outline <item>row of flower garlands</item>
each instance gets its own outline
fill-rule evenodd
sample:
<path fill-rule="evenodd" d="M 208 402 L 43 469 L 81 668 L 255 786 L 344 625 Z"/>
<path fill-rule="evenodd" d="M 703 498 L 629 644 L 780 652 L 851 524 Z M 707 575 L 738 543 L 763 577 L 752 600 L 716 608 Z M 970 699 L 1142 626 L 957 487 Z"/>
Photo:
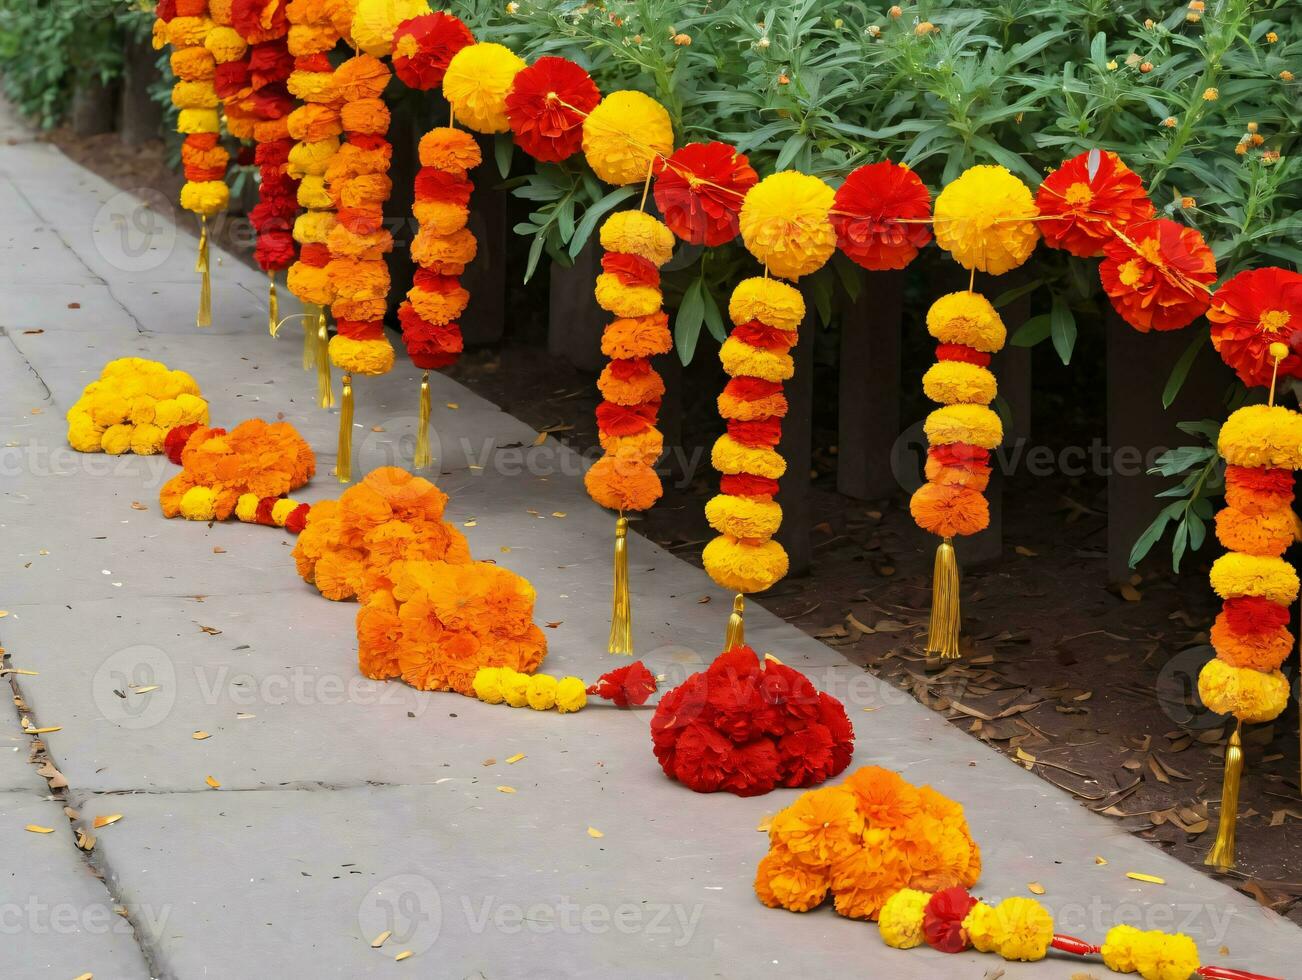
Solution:
<path fill-rule="evenodd" d="M 548 644 L 533 618 L 535 591 L 529 582 L 496 562 L 474 561 L 464 535 L 444 517 L 449 497 L 428 480 L 396 467 L 379 467 L 336 499 L 307 505 L 289 497 L 315 475 L 315 454 L 290 423 L 250 419 L 229 430 L 209 426 L 208 406 L 192 376 L 154 361 L 126 358 L 109 363 L 68 412 L 68 440 L 77 451 L 164 453 L 182 468 L 159 492 L 162 514 L 198 521 L 237 520 L 285 528 L 299 536 L 292 554 L 297 573 L 328 600 L 360 602 L 356 623 L 359 670 L 371 679 L 399 679 L 423 691 L 453 691 L 491 704 L 568 714 L 585 709 L 593 696 L 624 710 L 645 706 L 659 690 L 659 679 L 638 660 L 605 674 L 594 683 L 539 673 Z M 754 889 L 763 905 L 804 913 L 829 902 L 843 916 L 878 922 L 882 941 L 900 950 L 926 945 L 948 954 L 974 950 L 1016 961 L 1039 961 L 1053 950 L 1073 956 L 1099 956 L 1109 969 L 1154 980 L 1270 980 L 1241 970 L 1204 965 L 1192 938 L 1116 924 L 1099 944 L 1057 933 L 1051 911 L 1034 899 L 1017 897 L 990 904 L 971 895 L 983 866 L 960 804 L 881 767 L 865 766 L 837 785 L 809 790 L 771 819 L 768 849 L 755 870 Z M 855 733 L 842 703 L 772 655 L 761 657 L 742 643 L 729 643 L 711 665 L 660 696 L 650 722 L 651 750 L 666 776 L 695 791 L 755 796 L 780 787 L 811 788 L 843 774 L 853 758 Z M 1246 466 L 1265 422 L 1250 414 L 1225 428 L 1245 427 L 1227 451 Z M 1258 505 L 1277 502 L 1276 479 L 1239 483 Z M 1245 496 L 1232 505 L 1242 510 L 1252 505 Z"/>
<path fill-rule="evenodd" d="M 1217 351 L 1248 385 L 1272 385 L 1272 404 L 1235 413 L 1221 439 L 1231 489 L 1216 532 L 1231 553 L 1217 562 L 1212 585 L 1228 601 L 1212 637 L 1219 657 L 1205 668 L 1199 686 L 1208 705 L 1249 723 L 1277 717 L 1288 699 L 1280 667 L 1291 643 L 1286 624 L 1298 580 L 1281 556 L 1299 448 L 1297 413 L 1273 404 L 1273 377 L 1302 375 L 1295 337 L 1302 320 L 1302 276 L 1278 268 L 1242 273 L 1213 293 L 1215 258 L 1197 230 L 1155 216 L 1141 179 L 1111 152 L 1091 151 L 1067 161 L 1034 192 L 1001 166 L 976 166 L 945 187 L 935 201 L 909 169 L 886 161 L 857 169 L 835 190 L 820 178 L 787 170 L 761 180 L 742 154 L 722 143 L 690 143 L 677 149 L 665 108 L 638 91 L 601 94 L 579 64 L 547 56 L 529 66 L 501 44 L 477 43 L 463 23 L 416 0 L 327 3 L 322 0 L 162 0 L 155 38 L 172 46 L 187 181 L 181 203 L 205 219 L 226 207 L 220 104 L 229 130 L 257 139 L 263 197 L 253 215 L 259 235 L 258 261 L 271 273 L 272 331 L 276 331 L 274 271 L 289 266 L 288 288 L 307 306 L 304 365 L 318 365 L 322 406 L 330 404 L 329 363 L 345 371 L 336 476 L 351 479 L 352 375 L 386 373 L 395 357 L 382 329 L 390 282 L 383 256 L 394 247 L 382 213 L 390 192 L 388 111 L 381 97 L 393 71 L 413 89 L 442 88 L 451 118 L 421 140 L 414 210 L 421 229 L 411 249 L 420 271 L 398 314 L 412 362 L 428 370 L 452 364 L 462 346 L 457 320 L 470 298 L 457 280 L 477 248 L 466 223 L 479 147 L 467 132 L 511 132 L 517 144 L 538 160 L 559 161 L 581 152 L 596 175 L 613 186 L 642 185 L 640 208 L 612 214 L 601 227 L 602 263 L 595 299 L 614 318 L 604 333 L 598 426 L 605 455 L 586 475 L 592 499 L 618 513 L 610 652 L 632 652 L 626 512 L 647 510 L 662 493 L 653 465 L 663 448 L 655 423 L 664 386 L 649 360 L 672 347 L 658 279 L 678 240 L 714 247 L 740 235 L 763 272 L 737 285 L 728 307 L 733 329 L 719 353 L 730 380 L 717 402 L 728 429 L 711 452 L 722 490 L 706 507 L 717 536 L 703 551 L 706 571 L 737 598 L 726 636 L 729 649 L 743 641 L 743 595 L 770 588 L 787 573 L 787 555 L 773 538 L 783 515 L 775 498 L 786 464 L 777 450 L 803 297 L 791 283 L 819 269 L 839 249 L 867 270 L 904 268 L 932 238 L 971 274 L 968 290 L 939 298 L 926 316 L 938 360 L 923 378 L 924 392 L 942 406 L 928 416 L 926 480 L 910 507 L 919 526 L 939 536 L 928 651 L 957 657 L 960 616 L 954 538 L 980 532 L 988 524 L 989 453 L 1003 441 L 989 361 L 1007 336 L 995 307 L 974 289 L 976 271 L 999 276 L 1027 261 L 1039 240 L 1083 258 L 1100 257 L 1099 278 L 1118 313 L 1139 331 L 1179 329 L 1206 312 Z M 1231 861 L 1235 806 L 1229 805 L 1210 861 Z M 416 465 L 428 464 L 428 378 L 423 381 Z M 1235 800 L 1241 758 L 1236 736 L 1227 753 L 1225 802 Z M 207 234 L 200 243 L 201 325 L 208 319 Z M 335 68 L 327 55 L 343 39 L 355 53 Z M 327 341 L 326 307 L 334 315 L 336 335 Z M 645 210 L 653 197 L 662 219 Z"/>

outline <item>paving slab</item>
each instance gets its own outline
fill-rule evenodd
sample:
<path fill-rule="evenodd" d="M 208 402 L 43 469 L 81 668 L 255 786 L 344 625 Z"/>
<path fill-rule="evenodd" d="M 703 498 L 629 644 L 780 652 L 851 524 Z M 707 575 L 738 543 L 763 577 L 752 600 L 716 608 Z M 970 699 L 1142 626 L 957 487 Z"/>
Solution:
<path fill-rule="evenodd" d="M 301 371 L 301 331 L 291 322 L 278 342 L 265 336 L 265 277 L 215 252 L 218 324 L 209 332 L 194 329 L 193 235 L 148 224 L 142 241 L 120 242 L 144 208 L 40 143 L 0 146 L 0 228 L 27 276 L 0 280 L 6 300 L 0 349 L 4 606 L 0 638 L 27 676 L 23 693 L 42 724 L 62 726 L 46 740 L 83 814 L 123 813 L 103 834 L 92 858 L 119 902 L 140 912 L 131 948 L 166 977 L 387 976 L 405 969 L 423 976 L 978 976 L 998 966 L 1010 977 L 1065 977 L 1082 965 L 1059 959 L 1028 965 L 884 949 L 873 929 L 823 910 L 803 916 L 762 908 L 750 888 L 765 842 L 759 822 L 797 797 L 793 790 L 748 800 L 692 794 L 662 777 L 649 750 L 649 713 L 597 706 L 573 716 L 518 711 L 366 680 L 356 672 L 355 603 L 328 603 L 297 578 L 283 530 L 161 520 L 157 487 L 175 471 L 164 459 L 71 455 L 64 445 L 63 412 L 109 358 L 149 355 L 196 375 L 220 424 L 255 416 L 289 419 L 318 450 L 318 478 L 297 496 L 310 502 L 340 493 L 330 473 L 338 416 L 315 407 L 314 376 Z M 858 731 L 854 765 L 882 764 L 961 800 L 987 860 L 978 892 L 999 899 L 1040 881 L 1062 930 L 1097 940 L 1117 920 L 1186 931 L 1221 962 L 1287 977 L 1302 954 L 1302 931 L 1252 901 L 1138 840 L 753 603 L 747 636 L 844 701 Z M 549 624 L 547 670 L 591 679 L 621 662 L 606 655 L 613 519 L 583 494 L 580 458 L 447 378 L 432 378 L 439 480 L 475 553 L 528 576 L 538 589 L 537 621 Z M 638 652 L 671 686 L 718 654 L 729 598 L 699 570 L 635 535 L 630 553 Z M 414 440 L 417 371 L 403 357 L 389 377 L 359 380 L 355 439 L 359 473 L 378 464 L 408 465 Z M 81 861 L 63 823 L 47 849 L 23 847 L 23 861 L 47 862 L 49 875 Z M 0 946 L 27 968 L 49 955 L 34 936 Z M 23 777 L 0 757 L 0 789 Z M 1126 879 L 1132 869 L 1165 878 L 1163 887 Z M 395 936 L 378 951 L 369 940 L 389 928 Z M 406 966 L 392 958 L 405 947 L 417 954 Z M 39 250 L 16 244 L 29 231 Z"/>

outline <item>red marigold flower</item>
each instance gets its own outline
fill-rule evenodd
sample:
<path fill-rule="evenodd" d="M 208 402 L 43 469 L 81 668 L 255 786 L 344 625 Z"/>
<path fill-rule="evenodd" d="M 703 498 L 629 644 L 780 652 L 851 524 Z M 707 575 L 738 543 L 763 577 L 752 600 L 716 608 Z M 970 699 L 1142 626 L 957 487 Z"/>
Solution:
<path fill-rule="evenodd" d="M 680 238 L 689 243 L 718 246 L 733 240 L 739 232 L 739 213 L 747 191 L 758 182 L 758 176 L 745 156 L 729 145 L 719 142 L 687 144 L 659 163 L 654 189 L 654 198 L 667 226 Z"/>
<path fill-rule="evenodd" d="M 920 178 L 907 167 L 886 161 L 859 167 L 848 176 L 835 195 L 831 220 L 837 234 L 839 248 L 853 261 L 869 270 L 904 269 L 933 237 L 930 228 L 926 223 L 911 223 L 931 216 L 930 194 Z"/>
<path fill-rule="evenodd" d="M 640 660 L 602 675 L 597 682 L 588 689 L 589 694 L 611 701 L 616 707 L 623 708 L 643 705 L 657 689 L 657 683 L 655 677 Z"/>
<path fill-rule="evenodd" d="M 288 31 L 288 23 L 286 13 L 286 4 L 280 0 L 234 0 L 231 10 L 232 26 L 248 43 L 256 45 L 285 36 Z"/>
<path fill-rule="evenodd" d="M 954 343 L 939 343 L 936 348 L 936 359 L 942 361 L 959 361 L 981 367 L 988 367 L 991 361 L 991 355 L 966 345 Z"/>
<path fill-rule="evenodd" d="M 1230 628 L 1235 634 L 1246 635 L 1268 633 L 1288 626 L 1290 619 L 1290 609 L 1261 596 L 1241 596 L 1225 600 L 1222 611 Z"/>
<path fill-rule="evenodd" d="M 1302 274 L 1272 267 L 1241 272 L 1222 285 L 1213 296 L 1206 316 L 1211 323 L 1212 346 L 1247 386 L 1269 386 L 1274 368 L 1274 359 L 1269 352 L 1270 344 L 1278 342 L 1289 346 L 1289 353 L 1279 364 L 1279 376 L 1302 376 Z"/>
<path fill-rule="evenodd" d="M 203 426 L 196 423 L 175 427 L 169 430 L 164 439 L 164 450 L 169 460 L 176 465 L 182 465 L 182 453 L 192 434 Z"/>
<path fill-rule="evenodd" d="M 429 167 L 423 167 L 417 173 L 414 185 L 414 197 L 420 201 L 433 201 L 465 207 L 469 204 L 473 190 L 473 183 L 460 174 L 444 171 Z"/>
<path fill-rule="evenodd" d="M 393 69 L 398 76 L 410 89 L 427 90 L 436 88 L 441 84 L 449 63 L 454 55 L 463 48 L 475 42 L 473 34 L 461 20 L 449 13 L 435 12 L 408 19 L 397 26 L 394 35 Z"/>
<path fill-rule="evenodd" d="M 660 398 L 653 401 L 633 406 L 622 406 L 606 401 L 599 403 L 595 411 L 597 421 L 600 431 L 610 436 L 624 436 L 635 435 L 653 427 L 660 405 Z"/>
<path fill-rule="evenodd" d="M 1091 257 L 1102 255 L 1106 244 L 1116 236 L 1112 228 L 1123 229 L 1133 222 L 1152 218 L 1154 209 L 1141 180 L 1114 152 L 1091 150 L 1067 160 L 1044 180 L 1036 194 L 1036 204 L 1042 216 L 1049 219 L 1038 224 L 1048 246 L 1064 249 L 1076 256 Z"/>
<path fill-rule="evenodd" d="M 1186 326 L 1209 308 L 1210 297 L 1206 287 L 1216 280 L 1215 258 L 1198 230 L 1161 218 L 1133 223 L 1119 236 L 1105 246 L 1105 256 L 1100 265 L 1100 279 L 1117 312 L 1131 325 L 1142 332 L 1175 330 Z"/>
<path fill-rule="evenodd" d="M 255 250 L 255 258 L 260 268 L 266 271 L 276 271 L 286 269 L 294 262 L 296 255 L 296 245 L 289 230 L 265 230 L 259 232 Z"/>
<path fill-rule="evenodd" d="M 775 497 L 779 491 L 779 484 L 777 480 L 743 473 L 731 475 L 725 474 L 720 477 L 720 492 L 727 495 L 754 497 Z"/>
<path fill-rule="evenodd" d="M 639 285 L 658 288 L 660 284 L 660 273 L 658 268 L 651 262 L 639 256 L 625 253 L 604 252 L 601 261 L 603 272 L 615 275 L 622 285 L 629 286 Z"/>
<path fill-rule="evenodd" d="M 581 66 L 565 58 L 546 55 L 516 74 L 505 103 L 507 117 L 517 143 L 524 151 L 540 161 L 558 162 L 566 159 L 581 150 L 584 118 L 601 102 L 601 94 L 589 75 Z"/>
<path fill-rule="evenodd" d="M 758 320 L 752 320 L 734 328 L 729 337 L 758 348 L 786 352 L 792 348 L 797 340 L 796 332 L 771 326 Z"/>
<path fill-rule="evenodd" d="M 928 945 L 942 952 L 957 953 L 967 948 L 968 943 L 963 931 L 963 922 L 977 901 L 962 886 L 954 886 L 937 891 L 924 907 L 923 936 Z"/>
<path fill-rule="evenodd" d="M 774 448 L 781 441 L 781 421 L 774 418 L 747 421 L 730 420 L 727 425 L 728 434 L 736 441 L 744 445 Z"/>

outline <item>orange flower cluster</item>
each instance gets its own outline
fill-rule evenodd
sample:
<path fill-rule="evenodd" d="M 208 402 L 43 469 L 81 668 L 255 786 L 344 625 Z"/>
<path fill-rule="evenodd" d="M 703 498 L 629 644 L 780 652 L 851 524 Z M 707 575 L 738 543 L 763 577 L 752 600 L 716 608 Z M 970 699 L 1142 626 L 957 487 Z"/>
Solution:
<path fill-rule="evenodd" d="M 602 506 L 620 512 L 648 510 L 664 492 L 653 466 L 663 451 L 663 436 L 655 426 L 665 383 L 651 365 L 651 356 L 668 352 L 673 347 L 660 288 L 660 269 L 672 256 L 674 235 L 662 222 L 640 211 L 623 211 L 609 217 L 600 231 L 603 271 L 597 278 L 595 293 L 598 305 L 615 317 L 603 332 L 603 353 L 611 359 L 597 382 L 603 398 L 596 411 L 600 442 L 605 454 L 585 475 L 585 485 L 592 499 Z"/>
<path fill-rule="evenodd" d="M 1094 150 L 1082 153 L 1066 161 L 1043 181 L 1036 195 L 1036 204 L 1042 218 L 1039 228 L 1047 245 L 1065 250 L 1078 257 L 1095 257 L 1103 255 L 1105 246 L 1114 239 L 1118 230 L 1122 230 L 1135 221 L 1150 219 L 1155 211 L 1141 180 L 1114 152 Z"/>
<path fill-rule="evenodd" d="M 1101 282 L 1115 309 L 1129 324 L 1142 332 L 1175 330 L 1188 326 L 1210 306 L 1209 288 L 1217 278 L 1214 255 L 1199 232 L 1169 219 L 1155 218 L 1131 224 L 1104 247 L 1104 258 L 1099 268 Z"/>
<path fill-rule="evenodd" d="M 1247 386 L 1269 386 L 1276 370 L 1276 362 L 1269 352 L 1272 344 L 1283 343 L 1288 349 L 1286 356 L 1278 362 L 1278 378 L 1302 377 L 1302 274 L 1275 266 L 1242 271 L 1224 283 L 1213 296 L 1206 316 L 1211 323 L 1211 340 L 1216 351 Z"/>
<path fill-rule="evenodd" d="M 465 565 L 472 560 L 465 537 L 443 518 L 448 497 L 432 483 L 394 466 L 373 470 L 358 484 L 346 490 L 339 499 L 320 501 L 312 507 L 293 553 L 298 573 L 329 599 L 340 601 L 356 597 L 364 601 L 393 587 L 393 565 L 404 559 Z"/>
<path fill-rule="evenodd" d="M 308 444 L 288 422 L 267 423 L 259 419 L 250 419 L 230 430 L 191 425 L 170 431 L 164 446 L 170 458 L 182 466 L 182 472 L 164 484 L 158 497 L 165 517 L 181 516 L 194 520 L 224 520 L 233 515 L 242 496 L 251 495 L 257 500 L 280 498 L 307 483 L 315 473 L 315 456 Z"/>
<path fill-rule="evenodd" d="M 937 341 L 937 362 L 923 375 L 924 394 L 942 406 L 930 414 L 924 428 L 929 441 L 924 483 L 910 498 L 910 511 L 919 527 L 945 539 L 975 534 L 989 526 L 989 508 L 984 493 L 991 477 L 990 452 L 1002 442 L 1002 426 L 996 413 L 988 407 L 998 391 L 995 376 L 989 369 L 991 355 L 1003 347 L 1006 331 L 998 313 L 985 297 L 973 292 L 950 294 L 935 301 L 927 316 L 928 330 Z"/>
<path fill-rule="evenodd" d="M 398 312 L 407 350 L 414 365 L 426 370 L 446 367 L 455 362 L 463 348 L 462 333 L 456 321 L 468 304 L 470 293 L 461 286 L 458 278 L 475 255 L 478 243 L 468 227 L 469 203 L 473 187 L 467 172 L 481 162 L 480 148 L 471 133 L 449 127 L 434 128 L 420 142 L 419 153 L 422 166 L 416 177 L 413 211 L 420 227 L 411 247 L 411 255 L 419 267 L 412 286 Z"/>
<path fill-rule="evenodd" d="M 484 667 L 507 668 L 522 674 L 533 674 L 546 654 L 546 641 L 540 628 L 532 620 L 536 592 L 527 580 L 500 566 L 484 562 L 454 564 L 442 561 L 408 560 L 393 565 L 393 587 L 376 593 L 358 612 L 359 669 L 373 679 L 400 678 L 415 688 L 427 691 L 451 690 L 473 698 L 475 674 Z"/>
<path fill-rule="evenodd" d="M 293 238 L 300 247 L 298 260 L 289 268 L 287 288 L 305 305 L 326 308 L 334 301 L 334 289 L 326 270 L 330 259 L 328 235 L 335 222 L 332 200 L 326 186 L 325 173 L 339 146 L 341 101 L 329 55 L 347 27 L 347 17 L 336 23 L 331 12 L 349 6 L 318 0 L 293 0 L 287 5 L 288 51 L 296 59 L 287 83 L 288 91 L 302 103 L 287 116 L 287 134 L 296 141 L 287 158 L 287 174 L 298 181 L 296 202 L 303 210 L 293 225 Z"/>
<path fill-rule="evenodd" d="M 853 918 L 876 920 L 886 900 L 904 887 L 938 891 L 956 885 L 971 887 L 981 875 L 980 849 L 972 839 L 961 806 L 931 788 L 912 786 L 896 773 L 877 767 L 864 767 L 837 786 L 808 791 L 773 818 L 769 831 L 770 849 L 758 866 L 754 888 L 763 904 L 803 912 L 817 907 L 831 893 L 838 913 Z"/>
<path fill-rule="evenodd" d="M 394 352 L 382 329 L 391 279 L 383 256 L 393 249 L 393 236 L 384 225 L 383 209 L 393 186 L 388 174 L 393 148 L 386 138 L 390 122 L 389 111 L 381 96 L 391 77 L 391 70 L 375 56 L 360 53 L 344 62 L 335 70 L 335 85 L 340 97 L 340 120 L 346 141 L 326 166 L 325 176 L 337 218 L 326 239 L 331 259 L 325 270 L 334 295 L 331 306 L 338 332 L 328 345 L 331 362 L 346 372 L 367 375 L 385 374 L 393 366 Z"/>

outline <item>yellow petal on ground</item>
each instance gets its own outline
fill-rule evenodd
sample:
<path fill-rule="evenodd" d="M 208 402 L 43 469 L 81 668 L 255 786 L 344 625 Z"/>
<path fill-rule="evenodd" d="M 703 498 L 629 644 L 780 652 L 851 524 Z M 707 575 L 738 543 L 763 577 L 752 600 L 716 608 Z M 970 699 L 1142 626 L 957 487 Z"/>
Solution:
<path fill-rule="evenodd" d="M 1103 866 L 1109 863 L 1107 859 L 1097 855 L 1094 859 L 1095 864 L 1099 866 Z"/>
<path fill-rule="evenodd" d="M 502 793 L 509 794 L 516 794 L 516 789 L 510 786 L 501 785 L 503 786 L 497 786 L 497 790 Z"/>
<path fill-rule="evenodd" d="M 93 826 L 96 830 L 122 820 L 123 814 L 114 814 L 112 815 L 94 817 Z"/>
<path fill-rule="evenodd" d="M 395 961 L 402 961 L 408 959 L 414 955 L 413 951 L 409 950 L 404 950 L 395 956 Z"/>
<path fill-rule="evenodd" d="M 1165 884 L 1165 879 L 1160 877 L 1136 872 L 1127 872 L 1126 877 L 1138 881 L 1156 884 Z"/>
<path fill-rule="evenodd" d="M 191 737 L 195 740 L 203 740 L 211 737 L 210 734 L 205 731 L 199 730 L 201 731 L 195 731 Z"/>
<path fill-rule="evenodd" d="M 206 784 L 211 788 L 218 789 L 222 786 L 221 782 L 216 779 L 212 776 L 208 775 L 205 780 Z"/>
<path fill-rule="evenodd" d="M 88 972 L 80 975 L 73 980 L 93 980 L 93 973 Z"/>
<path fill-rule="evenodd" d="M 587 829 L 588 836 L 595 838 L 600 838 L 604 837 L 604 833 L 596 828 L 589 826 Z"/>
<path fill-rule="evenodd" d="M 49 726 L 45 727 L 28 727 L 24 728 L 24 733 L 34 735 L 61 731 L 61 726 Z"/>
<path fill-rule="evenodd" d="M 522 760 L 526 757 L 524 753 L 518 753 L 505 760 L 507 764 L 513 764 Z"/>
<path fill-rule="evenodd" d="M 372 948 L 380 948 L 392 935 L 392 930 L 386 930 L 378 935 L 372 940 L 371 945 Z"/>
<path fill-rule="evenodd" d="M 447 402 L 446 405 L 447 409 L 455 410 L 459 409 L 459 404 L 455 402 Z"/>
<path fill-rule="evenodd" d="M 54 828 L 46 827 L 34 824 L 29 824 L 24 828 L 29 832 L 40 834 L 49 834 L 54 832 Z"/>
<path fill-rule="evenodd" d="M 134 689 L 134 693 L 139 694 L 146 694 L 160 689 L 160 685 L 150 685 L 143 687 Z"/>
<path fill-rule="evenodd" d="M 1027 886 L 1029 891 L 1037 895 L 1044 895 L 1046 890 L 1043 885 L 1038 882 L 1030 882 Z"/>

